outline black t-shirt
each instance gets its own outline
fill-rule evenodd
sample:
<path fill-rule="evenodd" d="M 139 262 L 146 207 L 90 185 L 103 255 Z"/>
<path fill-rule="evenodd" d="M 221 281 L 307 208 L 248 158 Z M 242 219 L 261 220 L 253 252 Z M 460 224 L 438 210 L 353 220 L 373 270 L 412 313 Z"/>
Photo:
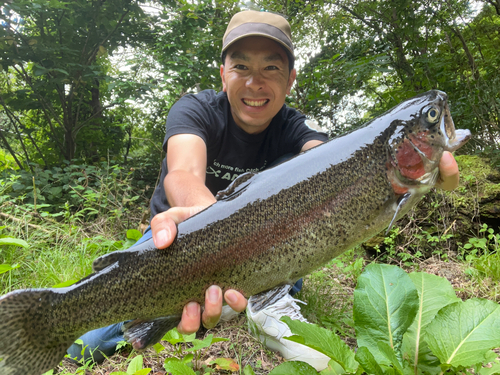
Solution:
<path fill-rule="evenodd" d="M 222 92 L 218 93 L 212 90 L 206 90 L 195 94 L 186 95 L 173 105 L 168 116 L 166 126 L 166 134 L 163 145 L 165 152 L 167 148 L 167 141 L 171 136 L 179 134 L 194 134 L 200 136 L 204 141 L 207 147 L 207 158 L 206 185 L 215 196 L 218 191 L 225 189 L 236 177 L 246 172 L 254 172 L 263 170 L 284 154 L 298 154 L 305 143 L 311 140 L 327 141 L 327 135 L 312 129 L 306 125 L 306 117 L 285 104 L 273 119 L 266 130 L 258 134 L 248 134 L 236 125 L 232 116 L 226 93 Z M 151 217 L 170 208 L 165 192 L 163 184 L 167 171 L 166 158 L 162 163 L 162 173 L 151 202 Z"/>

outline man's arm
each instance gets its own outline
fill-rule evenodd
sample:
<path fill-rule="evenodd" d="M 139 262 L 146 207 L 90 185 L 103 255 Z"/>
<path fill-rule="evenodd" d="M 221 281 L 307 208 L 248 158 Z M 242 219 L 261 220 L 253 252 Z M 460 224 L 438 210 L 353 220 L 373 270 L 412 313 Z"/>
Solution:
<path fill-rule="evenodd" d="M 169 138 L 167 146 L 167 160 L 168 174 L 163 182 L 168 200 L 172 208 L 155 216 L 150 223 L 155 246 L 160 249 L 170 246 L 175 238 L 177 231 L 176 225 L 215 202 L 215 198 L 205 184 L 206 158 L 207 152 L 205 142 L 198 136 L 190 134 L 179 134 Z M 203 315 L 199 304 L 192 302 L 184 307 L 181 321 L 178 326 L 178 330 L 183 333 L 189 333 L 196 332 L 200 326 L 200 315 L 205 327 L 210 328 L 216 325 L 221 315 L 222 303 L 222 291 L 217 285 L 207 288 Z M 238 291 L 228 290 L 224 295 L 226 302 L 236 311 L 244 311 L 247 301 Z"/>

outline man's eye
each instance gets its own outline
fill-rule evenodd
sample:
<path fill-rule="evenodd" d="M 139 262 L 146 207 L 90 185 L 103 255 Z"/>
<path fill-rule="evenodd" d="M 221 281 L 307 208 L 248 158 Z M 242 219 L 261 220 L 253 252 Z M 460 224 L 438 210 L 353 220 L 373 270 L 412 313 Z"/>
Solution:
<path fill-rule="evenodd" d="M 266 70 L 278 70 L 280 69 L 276 66 L 270 66 L 266 67 Z"/>
<path fill-rule="evenodd" d="M 238 69 L 245 70 L 246 68 L 247 67 L 241 64 L 237 64 L 236 66 L 235 64 L 235 69 Z"/>

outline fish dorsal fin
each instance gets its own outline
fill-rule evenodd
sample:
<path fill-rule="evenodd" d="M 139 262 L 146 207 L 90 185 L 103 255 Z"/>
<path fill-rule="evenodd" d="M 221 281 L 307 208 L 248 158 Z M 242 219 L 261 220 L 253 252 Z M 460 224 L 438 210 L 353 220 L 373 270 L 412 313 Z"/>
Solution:
<path fill-rule="evenodd" d="M 132 345 L 135 350 L 143 350 L 152 345 L 160 341 L 167 331 L 177 326 L 181 319 L 181 315 L 174 315 L 172 316 L 163 317 L 150 320 L 144 320 L 138 319 L 125 323 L 122 329 L 124 332 L 124 338 Z"/>
<path fill-rule="evenodd" d="M 119 252 L 113 252 L 102 256 L 95 259 L 92 264 L 92 268 L 94 272 L 98 272 L 111 265 L 115 263 L 122 257 L 123 253 Z"/>
<path fill-rule="evenodd" d="M 241 175 L 237 178 L 224 190 L 218 192 L 216 196 L 216 201 L 225 200 L 231 200 L 240 195 L 245 189 L 248 184 L 244 184 L 253 177 L 257 173 L 249 172 Z"/>
<path fill-rule="evenodd" d="M 386 235 L 388 234 L 394 223 L 396 219 L 398 214 L 408 201 L 410 199 L 411 195 L 411 193 L 405 193 L 405 194 L 400 197 L 399 197 L 397 206 L 393 217 L 391 221 L 385 234 Z"/>

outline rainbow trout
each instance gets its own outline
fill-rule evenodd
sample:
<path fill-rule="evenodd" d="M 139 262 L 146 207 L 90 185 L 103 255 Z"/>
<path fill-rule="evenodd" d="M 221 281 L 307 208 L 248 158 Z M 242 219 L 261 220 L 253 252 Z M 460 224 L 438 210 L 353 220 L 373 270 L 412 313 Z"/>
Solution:
<path fill-rule="evenodd" d="M 469 130 L 455 130 L 448 106 L 446 93 L 431 91 L 404 102 L 357 130 L 327 142 L 273 168 L 258 173 L 241 175 L 227 190 L 219 194 L 216 203 L 178 225 L 178 237 L 167 250 L 157 250 L 151 240 L 129 250 L 113 252 L 94 261 L 94 273 L 69 287 L 58 289 L 33 289 L 13 291 L 0 298 L 0 375 L 41 374 L 55 367 L 64 356 L 68 347 L 85 332 L 117 322 L 133 320 L 125 326 L 125 335 L 136 348 L 143 348 L 158 341 L 165 332 L 178 324 L 183 307 L 189 300 L 203 303 L 206 288 L 213 284 L 238 290 L 248 297 L 295 281 L 347 250 L 377 234 L 407 212 L 439 180 L 438 164 L 444 150 L 455 151 L 470 138 Z"/>

